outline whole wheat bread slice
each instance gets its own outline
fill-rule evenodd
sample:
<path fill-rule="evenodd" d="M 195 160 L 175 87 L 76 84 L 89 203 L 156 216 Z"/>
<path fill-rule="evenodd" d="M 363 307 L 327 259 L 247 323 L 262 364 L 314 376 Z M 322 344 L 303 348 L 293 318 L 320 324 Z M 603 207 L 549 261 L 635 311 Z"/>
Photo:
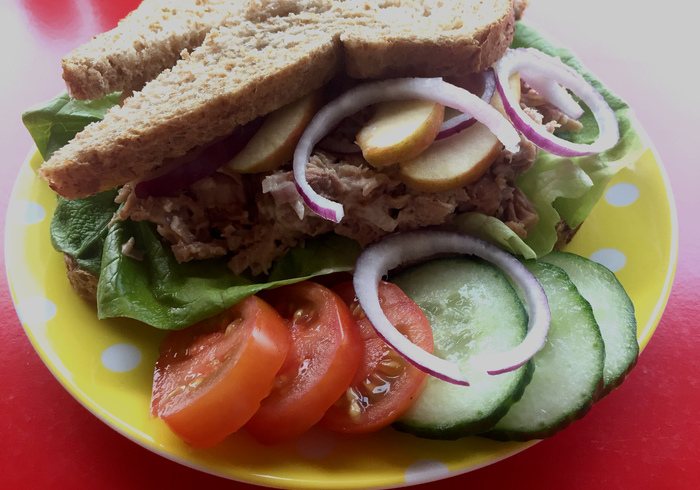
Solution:
<path fill-rule="evenodd" d="M 41 167 L 39 173 L 58 194 L 70 199 L 83 197 L 154 174 L 167 159 L 183 156 L 187 151 L 231 132 L 237 127 L 268 113 L 323 85 L 342 69 L 357 78 L 393 76 L 454 76 L 483 70 L 502 56 L 512 39 L 514 27 L 513 0 L 466 0 L 459 2 L 442 2 L 435 0 L 340 1 L 336 0 L 250 0 L 243 15 L 230 15 L 207 34 L 202 44 L 127 99 L 122 106 L 113 108 L 102 121 L 89 126 Z"/>
<path fill-rule="evenodd" d="M 245 2 L 241 0 L 181 0 L 177 2 L 170 0 L 144 0 L 139 7 L 120 21 L 116 28 L 96 36 L 89 42 L 72 51 L 62 60 L 63 76 L 69 94 L 74 98 L 82 100 L 97 99 L 117 91 L 131 92 L 137 90 L 164 70 L 173 66 L 181 56 L 183 50 L 192 50 L 201 44 L 209 31 L 220 24 L 226 17 L 237 14 L 237 9 L 242 9 Z"/>

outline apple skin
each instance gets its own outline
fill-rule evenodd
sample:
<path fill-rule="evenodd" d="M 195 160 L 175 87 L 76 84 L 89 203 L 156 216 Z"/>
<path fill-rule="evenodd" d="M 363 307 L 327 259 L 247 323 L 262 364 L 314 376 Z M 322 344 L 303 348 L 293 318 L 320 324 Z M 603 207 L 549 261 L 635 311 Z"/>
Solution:
<path fill-rule="evenodd" d="M 499 139 L 485 126 L 478 122 L 454 135 L 435 142 L 427 149 L 413 158 L 399 163 L 399 172 L 401 180 L 412 188 L 423 191 L 436 192 L 456 189 L 468 185 L 484 174 L 503 149 Z M 516 74 L 510 80 L 511 89 L 520 97 L 520 77 Z M 491 105 L 504 114 L 503 104 L 497 92 L 491 100 Z"/>
<path fill-rule="evenodd" d="M 242 150 L 232 159 L 219 170 L 225 173 L 256 173 L 274 170 L 284 163 L 291 160 L 297 144 L 307 126 L 322 104 L 323 98 L 321 91 L 315 91 L 273 112 L 267 117 L 259 130 Z"/>
<path fill-rule="evenodd" d="M 497 157 L 503 148 L 498 139 L 487 127 L 480 123 L 476 123 L 468 128 L 454 135 L 433 143 L 430 147 L 415 158 L 399 163 L 400 179 L 414 189 L 431 192 L 436 192 L 460 188 L 474 181 L 484 173 Z"/>
<path fill-rule="evenodd" d="M 362 151 L 364 159 L 370 164 L 376 167 L 389 165 L 413 158 L 418 155 L 431 145 L 438 133 L 444 119 L 444 106 L 433 101 L 411 100 L 401 100 L 377 104 L 375 113 L 372 117 L 363 127 L 357 135 L 356 142 Z"/>

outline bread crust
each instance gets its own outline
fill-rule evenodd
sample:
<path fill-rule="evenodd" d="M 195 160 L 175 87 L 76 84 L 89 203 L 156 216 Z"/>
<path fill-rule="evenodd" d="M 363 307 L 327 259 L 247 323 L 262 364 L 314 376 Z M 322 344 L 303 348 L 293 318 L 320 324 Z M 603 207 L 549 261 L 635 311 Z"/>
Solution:
<path fill-rule="evenodd" d="M 391 78 L 407 76 L 430 77 L 453 77 L 483 71 L 493 65 L 505 52 L 513 39 L 515 24 L 515 13 L 510 2 L 445 2 L 438 15 L 427 9 L 422 15 L 431 18 L 431 23 L 420 29 L 415 28 L 421 21 L 414 22 L 404 21 L 397 26 L 394 11 L 370 20 L 372 24 L 368 24 L 369 19 L 346 31 L 342 38 L 345 54 L 346 73 L 353 78 Z M 487 10 L 482 5 L 487 3 L 491 6 Z M 438 19 L 432 20 L 435 15 Z M 375 25 L 379 21 L 380 26 Z"/>
<path fill-rule="evenodd" d="M 41 167 L 39 174 L 59 194 L 69 199 L 84 197 L 154 174 L 170 159 L 180 157 L 193 148 L 205 144 L 322 86 L 343 68 L 355 77 L 414 76 L 451 76 L 483 70 L 504 53 L 513 38 L 514 13 L 512 0 L 466 0 L 462 2 L 434 2 L 426 0 L 343 1 L 333 0 L 259 0 L 248 2 L 245 14 L 229 16 L 207 34 L 201 45 L 124 101 L 123 106 L 111 109 L 102 121 L 88 126 Z M 437 3 L 444 5 L 456 4 L 459 8 L 438 9 Z"/>
<path fill-rule="evenodd" d="M 304 49 L 290 49 L 281 61 L 271 62 L 265 50 L 248 52 L 241 56 L 245 77 L 238 77 L 232 73 L 236 63 L 223 56 L 214 64 L 181 62 L 125 101 L 123 106 L 113 108 L 102 121 L 89 126 L 70 143 L 59 150 L 40 168 L 40 174 L 58 194 L 70 199 L 91 195 L 146 176 L 156 171 L 166 159 L 180 157 L 194 147 L 231 132 L 237 127 L 295 100 L 298 94 L 320 88 L 337 72 L 340 61 L 336 40 L 326 35 L 305 36 Z M 202 58 L 231 47 L 230 33 L 210 34 L 207 41 L 211 48 L 199 54 Z M 180 90 L 182 80 L 186 81 L 187 89 Z M 197 94 L 207 93 L 205 101 Z M 301 29 L 294 37 L 304 35 Z"/>
<path fill-rule="evenodd" d="M 64 264 L 66 268 L 67 277 L 71 286 L 80 297 L 89 302 L 95 303 L 97 298 L 97 293 L 98 277 L 91 272 L 81 267 L 75 259 L 69 255 L 64 253 Z"/>
<path fill-rule="evenodd" d="M 183 50 L 192 50 L 202 43 L 207 33 L 230 15 L 235 15 L 237 9 L 245 3 L 238 0 L 181 0 L 174 5 L 171 0 L 144 0 L 139 7 L 120 21 L 116 28 L 96 36 L 91 41 L 74 50 L 62 59 L 63 77 L 71 97 L 82 100 L 97 99 L 117 91 L 131 92 L 137 90 L 164 70 L 173 66 L 181 56 Z"/>

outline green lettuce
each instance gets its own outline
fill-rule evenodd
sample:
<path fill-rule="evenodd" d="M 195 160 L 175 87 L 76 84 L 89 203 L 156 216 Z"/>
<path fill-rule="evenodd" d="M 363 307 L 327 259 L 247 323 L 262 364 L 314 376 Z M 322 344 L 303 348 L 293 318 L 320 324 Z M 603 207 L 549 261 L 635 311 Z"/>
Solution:
<path fill-rule="evenodd" d="M 352 270 L 361 249 L 356 242 L 332 234 L 307 241 L 304 247 L 294 249 L 275 263 L 268 276 L 233 275 L 223 258 L 179 264 L 150 223 L 118 222 L 108 226 L 118 207 L 114 202 L 114 190 L 91 198 L 69 201 L 59 199 L 51 227 L 52 243 L 57 250 L 70 254 L 85 268 L 99 276 L 98 293 L 98 314 L 100 318 L 129 317 L 161 329 L 179 329 L 215 314 L 247 296 L 259 291 L 326 274 Z M 617 171 L 638 158 L 645 148 L 635 129 L 632 112 L 626 104 L 606 88 L 581 65 L 570 52 L 550 44 L 534 29 L 518 21 L 512 47 L 533 47 L 561 59 L 577 70 L 601 92 L 618 116 L 622 138 L 616 147 L 600 155 L 567 159 L 542 152 L 532 168 L 520 178 L 518 184 L 533 203 L 539 215 L 539 223 L 525 241 L 521 239 L 501 221 L 476 213 L 466 213 L 455 218 L 453 228 L 472 233 L 489 240 L 517 255 L 533 258 L 550 252 L 557 239 L 555 226 L 562 216 L 572 228 L 583 222 L 602 195 L 607 184 Z M 45 159 L 71 139 L 88 124 L 100 120 L 108 109 L 119 101 L 119 93 L 97 101 L 76 101 L 63 94 L 51 101 L 23 113 L 23 120 Z M 562 138 L 581 143 L 591 143 L 597 136 L 597 126 L 591 113 L 587 111 L 581 119 L 583 131 L 563 133 Z M 132 237 L 136 250 L 143 253 L 142 260 L 122 254 L 122 247 Z"/>
<path fill-rule="evenodd" d="M 102 267 L 97 289 L 99 318 L 122 317 L 132 318 L 162 329 L 180 329 L 220 312 L 248 296 L 268 288 L 273 288 L 327 274 L 352 270 L 361 248 L 355 241 L 332 234 L 307 241 L 304 247 L 295 249 L 275 263 L 268 277 L 255 277 L 245 274 L 237 276 L 228 268 L 225 259 L 212 259 L 178 264 L 169 248 L 164 245 L 151 223 L 126 221 L 114 223 L 107 234 L 102 259 Z M 143 253 L 143 258 L 122 254 L 123 245 L 132 238 L 134 239 L 134 249 Z"/>
<path fill-rule="evenodd" d="M 525 242 L 534 252 L 535 257 L 539 257 L 551 252 L 558 239 L 556 228 L 557 223 L 561 220 L 561 215 L 555 207 L 558 198 L 579 199 L 588 194 L 595 185 L 587 173 L 579 166 L 569 159 L 563 159 L 545 152 L 541 152 L 531 169 L 518 180 L 518 186 L 526 194 L 533 204 L 538 214 L 539 219 L 536 226 L 528 232 L 528 236 Z"/>
<path fill-rule="evenodd" d="M 538 256 L 533 249 L 507 226 L 504 222 L 496 218 L 476 212 L 468 212 L 456 215 L 450 226 L 451 230 L 467 233 L 481 238 L 497 245 L 501 248 L 515 255 L 520 255 L 527 259 L 535 258 Z"/>
<path fill-rule="evenodd" d="M 22 114 L 23 123 L 28 130 L 44 160 L 48 160 L 54 152 L 66 144 L 88 124 L 102 120 L 107 111 L 113 106 L 119 103 L 120 93 L 111 94 L 99 100 L 85 101 L 76 100 L 69 97 L 68 93 L 64 92 L 48 102 L 43 103 L 29 109 Z"/>
<path fill-rule="evenodd" d="M 518 185 L 534 204 L 540 216 L 540 222 L 536 230 L 532 232 L 526 241 L 540 256 L 550 252 L 556 240 L 555 226 L 561 217 L 573 228 L 579 226 L 590 213 L 603 194 L 607 185 L 618 171 L 637 160 L 647 148 L 636 129 L 634 115 L 628 105 L 610 90 L 581 64 L 570 51 L 553 45 L 534 28 L 520 22 L 516 26 L 516 33 L 512 48 L 533 47 L 549 55 L 559 57 L 563 62 L 576 70 L 601 93 L 617 116 L 620 132 L 620 140 L 614 148 L 600 154 L 583 157 L 568 158 L 556 157 L 542 150 L 536 164 L 518 180 Z M 584 125 L 580 131 L 564 132 L 558 136 L 569 141 L 584 144 L 591 144 L 598 137 L 598 128 L 593 114 L 587 109 L 579 121 Z"/>
<path fill-rule="evenodd" d="M 533 204 L 539 216 L 538 225 L 529 232 L 526 240 L 521 239 L 503 223 L 493 217 L 477 216 L 472 213 L 457 217 L 454 227 L 461 231 L 474 234 L 492 242 L 512 253 L 529 258 L 539 257 L 551 252 L 558 239 L 556 226 L 562 218 L 574 229 L 582 223 L 602 196 L 609 182 L 619 170 L 637 160 L 647 148 L 636 129 L 633 112 L 626 103 L 606 87 L 577 60 L 572 52 L 554 45 L 541 36 L 538 30 L 522 22 L 516 22 L 516 29 L 512 48 L 535 48 L 549 55 L 557 57 L 577 71 L 600 92 L 616 114 L 620 130 L 620 140 L 614 148 L 600 154 L 583 157 L 568 158 L 558 157 L 542 150 L 531 168 L 519 178 L 517 184 Z M 590 144 L 598 138 L 598 128 L 594 116 L 588 108 L 584 107 L 586 113 L 580 118 L 583 128 L 579 131 L 566 131 L 556 134 L 562 138 L 575 143 Z"/>
<path fill-rule="evenodd" d="M 96 275 L 100 275 L 104 244 L 107 236 L 109 224 L 117 208 L 115 201 L 117 190 L 110 190 L 85 199 L 69 200 L 58 197 L 56 206 L 50 226 L 50 234 L 53 246 L 56 250 L 72 256 L 81 267 Z"/>

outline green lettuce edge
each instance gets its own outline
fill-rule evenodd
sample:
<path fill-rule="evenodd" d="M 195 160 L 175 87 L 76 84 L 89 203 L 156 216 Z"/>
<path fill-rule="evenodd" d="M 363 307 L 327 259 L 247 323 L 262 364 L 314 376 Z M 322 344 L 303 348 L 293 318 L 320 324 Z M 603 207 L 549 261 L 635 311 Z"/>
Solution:
<path fill-rule="evenodd" d="M 88 124 L 101 121 L 109 109 L 119 103 L 121 94 L 117 92 L 97 100 L 84 101 L 73 99 L 64 91 L 49 101 L 35 105 L 22 113 L 22 120 L 44 160 L 48 160 L 52 154 L 67 143 Z"/>
<path fill-rule="evenodd" d="M 535 48 L 551 56 L 559 57 L 563 62 L 576 70 L 601 93 L 615 113 L 619 123 L 620 139 L 616 146 L 605 152 L 592 156 L 569 158 L 558 157 L 542 150 L 533 166 L 518 179 L 518 186 L 533 204 L 539 216 L 538 224 L 529 233 L 527 239 L 522 240 L 504 224 L 498 225 L 495 219 L 478 219 L 469 216 L 457 219 L 457 228 L 465 232 L 476 234 L 499 245 L 510 252 L 529 258 L 540 257 L 552 251 L 558 239 L 556 228 L 562 218 L 572 228 L 576 228 L 584 222 L 602 196 L 611 179 L 623 168 L 634 162 L 648 149 L 636 128 L 637 123 L 631 108 L 584 67 L 571 51 L 553 45 L 541 35 L 537 29 L 519 21 L 516 25 L 515 36 L 511 48 Z M 563 132 L 559 137 L 576 143 L 591 144 L 598 136 L 597 124 L 591 112 L 587 110 L 580 120 L 584 128 L 578 132 Z"/>
<path fill-rule="evenodd" d="M 106 237 L 97 292 L 98 318 L 128 317 L 161 329 L 174 330 L 186 327 L 226 309 L 241 300 L 262 290 L 273 288 L 333 273 L 351 271 L 361 250 L 357 242 L 337 235 L 331 234 L 307 240 L 303 247 L 293 249 L 275 263 L 266 277 L 253 277 L 247 274 L 235 276 L 228 267 L 225 259 L 212 259 L 178 264 L 169 248 L 165 246 L 151 223 L 126 221 L 113 223 Z M 122 253 L 124 245 L 132 238 L 134 248 L 143 258 Z"/>

